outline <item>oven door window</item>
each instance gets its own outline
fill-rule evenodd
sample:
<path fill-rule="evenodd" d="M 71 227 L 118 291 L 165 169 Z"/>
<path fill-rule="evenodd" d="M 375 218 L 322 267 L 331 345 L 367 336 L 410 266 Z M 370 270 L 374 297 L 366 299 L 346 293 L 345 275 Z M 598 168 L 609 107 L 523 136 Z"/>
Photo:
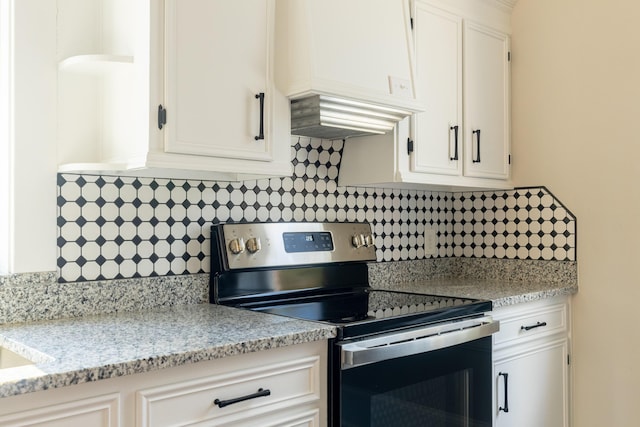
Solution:
<path fill-rule="evenodd" d="M 342 371 L 342 380 L 340 401 L 341 427 L 491 427 L 491 338 L 488 337 L 451 347 L 417 355 L 392 359 Z"/>

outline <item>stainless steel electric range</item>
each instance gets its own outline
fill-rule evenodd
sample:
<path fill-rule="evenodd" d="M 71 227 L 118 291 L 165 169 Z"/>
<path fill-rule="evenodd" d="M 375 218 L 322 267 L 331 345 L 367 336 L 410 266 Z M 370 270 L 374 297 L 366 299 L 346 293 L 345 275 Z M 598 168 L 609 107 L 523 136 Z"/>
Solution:
<path fill-rule="evenodd" d="M 331 426 L 386 427 L 438 426 L 457 427 L 491 426 L 492 377 L 491 372 L 491 334 L 499 330 L 499 324 L 485 314 L 493 309 L 490 301 L 373 289 L 369 286 L 368 263 L 376 260 L 374 237 L 368 223 L 302 223 L 253 223 L 217 224 L 212 227 L 212 270 L 210 288 L 210 302 L 240 308 L 332 324 L 337 327 L 338 336 L 329 343 L 329 418 Z"/>

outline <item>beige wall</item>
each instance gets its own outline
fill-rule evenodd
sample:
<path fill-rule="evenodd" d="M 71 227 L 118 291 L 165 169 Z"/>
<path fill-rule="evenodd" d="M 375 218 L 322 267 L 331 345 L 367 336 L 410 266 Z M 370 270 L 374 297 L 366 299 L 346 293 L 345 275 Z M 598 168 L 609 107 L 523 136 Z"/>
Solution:
<path fill-rule="evenodd" d="M 545 185 L 576 214 L 578 221 L 579 294 L 574 298 L 573 331 L 574 427 L 637 426 L 640 421 L 640 157 L 640 2 L 636 0 L 519 0 L 513 15 L 512 71 L 513 117 L 513 172 L 516 185 Z"/>

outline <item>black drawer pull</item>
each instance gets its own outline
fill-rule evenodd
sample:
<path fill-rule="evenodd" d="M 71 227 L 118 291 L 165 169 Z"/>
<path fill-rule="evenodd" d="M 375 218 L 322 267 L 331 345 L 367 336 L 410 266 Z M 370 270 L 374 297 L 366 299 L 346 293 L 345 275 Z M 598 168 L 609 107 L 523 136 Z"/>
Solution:
<path fill-rule="evenodd" d="M 221 408 L 237 403 L 248 400 L 260 397 L 265 397 L 270 395 L 271 391 L 268 389 L 265 390 L 260 387 L 257 392 L 249 395 L 244 396 L 237 398 L 225 400 L 215 399 L 213 403 Z"/>
<path fill-rule="evenodd" d="M 510 374 L 501 372 L 497 375 L 502 376 L 503 376 L 504 380 L 504 406 L 499 407 L 499 411 L 505 411 L 503 412 L 507 413 L 509 412 L 508 403 L 508 375 Z"/>
<path fill-rule="evenodd" d="M 534 325 L 526 326 L 521 326 L 521 330 L 527 331 L 537 328 L 547 326 L 547 323 L 545 322 L 538 322 Z"/>

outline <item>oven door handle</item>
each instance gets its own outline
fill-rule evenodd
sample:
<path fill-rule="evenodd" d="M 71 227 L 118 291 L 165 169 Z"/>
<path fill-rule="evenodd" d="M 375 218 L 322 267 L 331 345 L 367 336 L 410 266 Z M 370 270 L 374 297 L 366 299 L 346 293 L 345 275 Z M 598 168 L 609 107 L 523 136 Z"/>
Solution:
<path fill-rule="evenodd" d="M 343 370 L 391 359 L 432 351 L 464 343 L 489 336 L 499 330 L 499 321 L 493 319 L 489 316 L 452 322 L 387 334 L 373 338 L 360 341 L 338 344 L 341 348 L 341 366 Z"/>

